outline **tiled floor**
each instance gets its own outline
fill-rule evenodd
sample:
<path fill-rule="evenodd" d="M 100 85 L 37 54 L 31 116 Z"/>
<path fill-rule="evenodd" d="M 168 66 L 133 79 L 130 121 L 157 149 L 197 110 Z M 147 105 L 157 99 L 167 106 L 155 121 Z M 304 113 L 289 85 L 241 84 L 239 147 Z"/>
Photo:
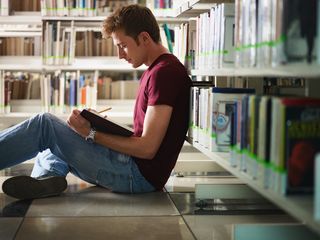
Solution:
<path fill-rule="evenodd" d="M 117 194 L 101 188 L 86 183 L 71 175 L 67 175 L 68 188 L 61 196 L 30 201 L 18 201 L 0 192 L 1 215 L 0 220 L 0 239 L 22 239 L 26 240 L 61 239 L 83 239 L 87 240 L 104 239 L 139 239 L 156 240 L 161 239 L 170 240 L 189 239 L 210 240 L 225 240 L 232 239 L 232 225 L 239 223 L 255 223 L 294 222 L 294 219 L 279 211 L 272 214 L 263 215 L 252 212 L 244 212 L 240 214 L 234 214 L 229 211 L 216 211 L 211 209 L 204 211 L 199 211 L 199 207 L 195 206 L 194 187 L 195 183 L 211 183 L 224 181 L 237 182 L 238 180 L 229 176 L 205 177 L 194 176 L 188 177 L 171 177 L 164 191 L 152 193 L 131 195 L 127 194 Z M 0 171 L 0 183 L 11 176 L 31 173 L 32 163 L 25 163 L 10 169 Z M 184 147 L 183 152 L 194 152 L 188 147 Z"/>

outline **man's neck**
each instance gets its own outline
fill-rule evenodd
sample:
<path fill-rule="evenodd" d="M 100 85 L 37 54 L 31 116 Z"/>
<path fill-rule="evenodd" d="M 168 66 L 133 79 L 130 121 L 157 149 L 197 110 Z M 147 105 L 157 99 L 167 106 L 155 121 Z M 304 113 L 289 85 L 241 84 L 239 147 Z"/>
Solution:
<path fill-rule="evenodd" d="M 167 53 L 169 53 L 169 51 L 164 47 L 160 44 L 155 44 L 151 46 L 150 47 L 148 50 L 148 55 L 147 60 L 145 64 L 146 66 L 150 66 L 160 55 Z"/>

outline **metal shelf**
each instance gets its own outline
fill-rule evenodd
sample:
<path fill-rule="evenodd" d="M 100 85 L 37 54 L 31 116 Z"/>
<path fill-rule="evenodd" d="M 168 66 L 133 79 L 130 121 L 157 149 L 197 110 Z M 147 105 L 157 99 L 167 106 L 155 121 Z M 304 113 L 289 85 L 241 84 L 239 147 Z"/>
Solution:
<path fill-rule="evenodd" d="M 187 18 L 199 16 L 199 14 L 201 14 L 210 10 L 210 8 L 219 3 L 235 2 L 232 0 L 190 0 L 186 2 L 185 2 L 175 10 L 175 16 L 178 17 L 185 17 Z"/>
<path fill-rule="evenodd" d="M 230 153 L 215 152 L 211 152 L 207 149 L 197 143 L 192 143 L 194 147 L 209 157 L 214 160 L 225 169 L 248 185 L 263 196 L 287 212 L 300 221 L 308 226 L 314 231 L 320 235 L 320 223 L 314 219 L 314 201 L 312 196 L 304 195 L 284 196 L 277 194 L 272 191 L 268 189 L 263 188 L 257 184 L 257 182 L 251 178 L 246 173 L 242 172 L 235 168 L 230 166 L 229 161 L 230 157 Z"/>
<path fill-rule="evenodd" d="M 191 75 L 200 76 L 239 76 L 252 77 L 256 76 L 261 77 L 265 76 L 284 77 L 300 77 L 311 78 L 320 76 L 320 65 L 316 64 L 298 63 L 291 63 L 284 66 L 264 68 L 232 68 L 210 69 L 203 70 L 195 69 L 191 70 Z"/>

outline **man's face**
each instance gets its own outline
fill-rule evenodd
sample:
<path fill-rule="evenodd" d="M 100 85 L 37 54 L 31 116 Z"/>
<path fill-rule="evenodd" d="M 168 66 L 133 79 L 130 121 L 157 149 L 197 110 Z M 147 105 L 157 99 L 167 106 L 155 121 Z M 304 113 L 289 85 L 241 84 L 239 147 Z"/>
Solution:
<path fill-rule="evenodd" d="M 138 43 L 131 37 L 126 35 L 125 35 L 124 31 L 120 30 L 117 30 L 111 34 L 112 39 L 118 50 L 118 57 L 121 59 L 125 59 L 128 63 L 132 64 L 133 67 L 136 68 L 140 66 L 144 63 L 144 55 L 145 49 L 142 44 L 137 44 L 139 43 L 139 35 L 138 38 Z"/>

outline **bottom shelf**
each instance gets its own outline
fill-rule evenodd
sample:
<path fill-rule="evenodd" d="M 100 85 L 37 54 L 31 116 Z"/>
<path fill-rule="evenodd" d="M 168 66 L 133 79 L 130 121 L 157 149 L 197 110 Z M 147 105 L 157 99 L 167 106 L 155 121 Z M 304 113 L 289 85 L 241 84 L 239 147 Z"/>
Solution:
<path fill-rule="evenodd" d="M 211 152 L 198 143 L 192 143 L 194 147 L 202 152 L 215 161 L 228 171 L 248 185 L 263 196 L 268 199 L 281 208 L 300 221 L 305 224 L 318 234 L 320 234 L 320 221 L 314 220 L 314 200 L 313 196 L 300 195 L 288 196 L 283 196 L 275 193 L 268 189 L 263 188 L 257 184 L 255 180 L 251 178 L 243 172 L 238 171 L 238 169 L 231 167 L 229 163 L 230 157 L 230 153 L 218 152 Z"/>

